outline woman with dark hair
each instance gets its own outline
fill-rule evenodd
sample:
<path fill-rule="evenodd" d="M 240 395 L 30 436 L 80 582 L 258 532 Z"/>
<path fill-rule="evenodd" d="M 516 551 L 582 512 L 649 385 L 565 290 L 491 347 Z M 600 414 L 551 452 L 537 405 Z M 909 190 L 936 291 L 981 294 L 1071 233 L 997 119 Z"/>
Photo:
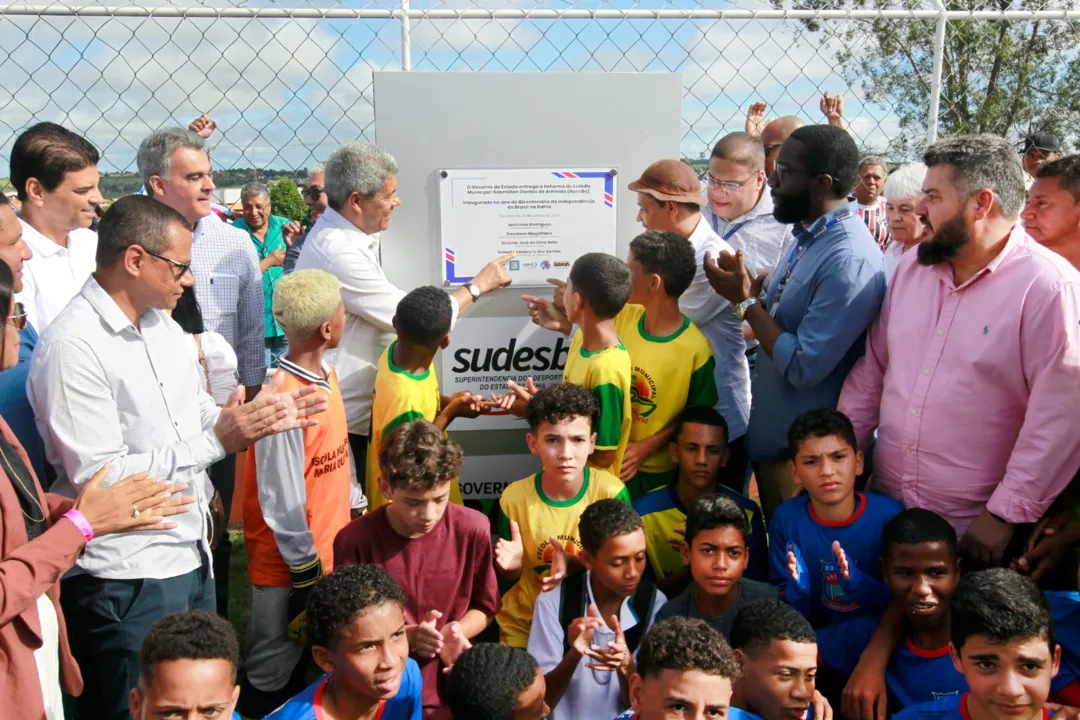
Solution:
<path fill-rule="evenodd" d="M 26 454 L 8 425 L 0 417 L 0 701 L 5 717 L 63 719 L 61 691 L 77 696 L 82 690 L 81 674 L 69 648 L 65 623 L 59 602 L 60 577 L 73 567 L 88 540 L 96 536 L 132 530 L 158 530 L 176 527 L 164 517 L 187 511 L 193 499 L 178 494 L 186 485 L 171 486 L 140 475 L 130 476 L 106 488 L 101 486 L 109 467 L 102 468 L 74 500 L 43 491 Z M 0 329 L 0 372 L 17 365 L 21 330 L 27 323 L 25 310 L 14 300 L 14 277 L 10 266 L 0 261 L 0 305 L 5 321 Z"/>

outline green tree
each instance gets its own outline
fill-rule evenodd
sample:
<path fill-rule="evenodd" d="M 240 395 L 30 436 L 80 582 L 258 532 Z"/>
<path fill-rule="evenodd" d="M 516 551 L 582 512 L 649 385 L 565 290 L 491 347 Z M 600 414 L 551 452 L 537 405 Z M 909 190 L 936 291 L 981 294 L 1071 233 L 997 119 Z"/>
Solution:
<path fill-rule="evenodd" d="M 1072 144 L 1080 114 L 1080 23 L 1063 20 L 1009 21 L 985 20 L 948 21 L 943 59 L 938 135 L 991 133 L 1015 140 L 1032 131 L 1052 132 Z M 810 21 L 805 24 L 810 31 L 830 34 L 820 47 L 835 47 L 836 62 L 849 86 L 860 90 L 868 102 L 890 108 L 899 121 L 901 135 L 891 139 L 889 153 L 910 156 L 925 144 L 932 78 L 936 21 L 932 19 L 861 19 L 844 21 Z M 998 10 L 1044 10 L 1061 9 L 1059 0 L 944 0 L 947 11 Z M 925 9 L 933 6 L 919 0 L 801 0 L 794 7 L 810 9 L 841 9 L 898 8 Z M 779 8 L 785 0 L 770 0 Z"/>
<path fill-rule="evenodd" d="M 301 221 L 306 217 L 308 209 L 295 182 L 287 178 L 282 178 L 273 183 L 270 188 L 270 200 L 272 208 L 274 214 L 296 221 Z"/>

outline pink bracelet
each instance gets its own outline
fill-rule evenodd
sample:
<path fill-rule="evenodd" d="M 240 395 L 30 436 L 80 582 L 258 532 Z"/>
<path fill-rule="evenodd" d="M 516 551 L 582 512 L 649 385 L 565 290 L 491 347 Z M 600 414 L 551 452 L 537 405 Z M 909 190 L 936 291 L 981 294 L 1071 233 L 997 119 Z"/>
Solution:
<path fill-rule="evenodd" d="M 66 512 L 63 517 L 69 519 L 82 533 L 87 543 L 91 541 L 94 537 L 94 532 L 92 527 L 83 514 L 79 511 L 73 508 Z"/>

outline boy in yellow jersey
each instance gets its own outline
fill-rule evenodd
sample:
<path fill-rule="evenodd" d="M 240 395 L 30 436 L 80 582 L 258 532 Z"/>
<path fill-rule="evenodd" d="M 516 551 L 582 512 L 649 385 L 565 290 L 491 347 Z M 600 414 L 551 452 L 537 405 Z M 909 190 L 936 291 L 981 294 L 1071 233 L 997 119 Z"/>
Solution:
<path fill-rule="evenodd" d="M 502 576 L 517 583 L 504 595 L 497 621 L 501 629 L 501 643 L 523 648 L 527 646 L 535 601 L 542 590 L 551 589 L 568 572 L 584 570 L 578 557 L 582 549 L 578 528 L 580 516 L 589 505 L 601 499 L 614 498 L 629 502 L 625 485 L 611 473 L 586 467 L 586 461 L 594 451 L 597 404 L 592 393 L 582 387 L 561 382 L 541 390 L 528 401 L 526 416 L 532 431 L 526 436 L 530 451 L 541 458 L 543 471 L 508 485 L 498 502 L 495 514 L 495 568 Z"/>
<path fill-rule="evenodd" d="M 666 448 L 674 435 L 674 420 L 685 407 L 715 407 L 718 401 L 711 344 L 694 324 L 680 311 L 679 299 L 693 281 L 696 272 L 695 249 L 685 237 L 669 231 L 646 231 L 631 242 L 628 264 L 631 275 L 631 294 L 629 303 L 616 318 L 616 329 L 630 355 L 633 373 L 631 394 L 632 422 L 628 446 L 622 460 L 620 476 L 627 485 L 631 498 L 636 498 L 675 479 L 678 470 Z"/>
<path fill-rule="evenodd" d="M 603 253 L 586 253 L 574 262 L 562 294 L 565 314 L 549 301 L 529 296 L 522 296 L 528 302 L 533 322 L 543 327 L 568 333 L 575 324 L 581 326 L 572 339 L 564 370 L 563 381 L 588 388 L 596 398 L 599 416 L 594 426 L 596 446 L 588 461 L 590 467 L 607 470 L 618 477 L 631 429 L 631 367 L 630 356 L 616 331 L 615 320 L 626 304 L 631 292 L 630 272 L 625 263 L 613 256 Z M 508 383 L 511 393 L 495 401 L 504 406 L 505 398 L 511 395 L 516 399 L 510 411 L 520 416 L 525 413 L 525 404 L 536 390 L 530 378 L 525 389 L 512 381 Z"/>
<path fill-rule="evenodd" d="M 381 440 L 400 425 L 422 419 L 431 422 L 443 431 L 455 417 L 475 417 L 490 404 L 468 393 L 457 393 L 451 399 L 441 395 L 432 364 L 436 352 L 448 345 L 452 319 L 452 304 L 446 292 L 432 286 L 422 286 L 408 293 L 398 304 L 393 322 L 398 337 L 385 350 L 379 360 L 375 377 L 370 444 L 367 455 L 366 492 L 370 511 L 388 503 L 379 486 L 380 470 L 378 462 Z M 463 504 L 457 478 L 451 481 L 450 501 L 459 505 Z"/>
<path fill-rule="evenodd" d="M 318 425 L 267 437 L 255 443 L 248 455 L 244 493 L 244 539 L 248 557 L 247 572 L 252 588 L 251 616 L 253 623 L 247 635 L 240 704 L 245 715 L 261 718 L 304 687 L 307 662 L 297 631 L 308 593 L 320 577 L 334 568 L 333 543 L 338 532 L 349 523 L 351 484 L 346 414 L 335 371 L 323 358 L 325 351 L 337 347 L 345 326 L 345 313 L 339 280 L 324 271 L 312 269 L 296 272 L 278 281 L 273 298 L 273 316 L 287 334 L 288 349 L 279 364 L 286 377 L 282 392 L 315 385 L 328 397 L 328 406 Z"/>

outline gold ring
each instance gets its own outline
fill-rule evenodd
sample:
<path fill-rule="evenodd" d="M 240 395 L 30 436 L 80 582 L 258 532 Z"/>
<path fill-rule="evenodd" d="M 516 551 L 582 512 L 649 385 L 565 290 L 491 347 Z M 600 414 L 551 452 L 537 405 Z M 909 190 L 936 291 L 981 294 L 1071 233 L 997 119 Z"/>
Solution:
<path fill-rule="evenodd" d="M 139 516 L 140 512 L 137 506 L 137 504 L 133 504 L 132 509 L 132 516 L 133 518 L 137 518 Z"/>

